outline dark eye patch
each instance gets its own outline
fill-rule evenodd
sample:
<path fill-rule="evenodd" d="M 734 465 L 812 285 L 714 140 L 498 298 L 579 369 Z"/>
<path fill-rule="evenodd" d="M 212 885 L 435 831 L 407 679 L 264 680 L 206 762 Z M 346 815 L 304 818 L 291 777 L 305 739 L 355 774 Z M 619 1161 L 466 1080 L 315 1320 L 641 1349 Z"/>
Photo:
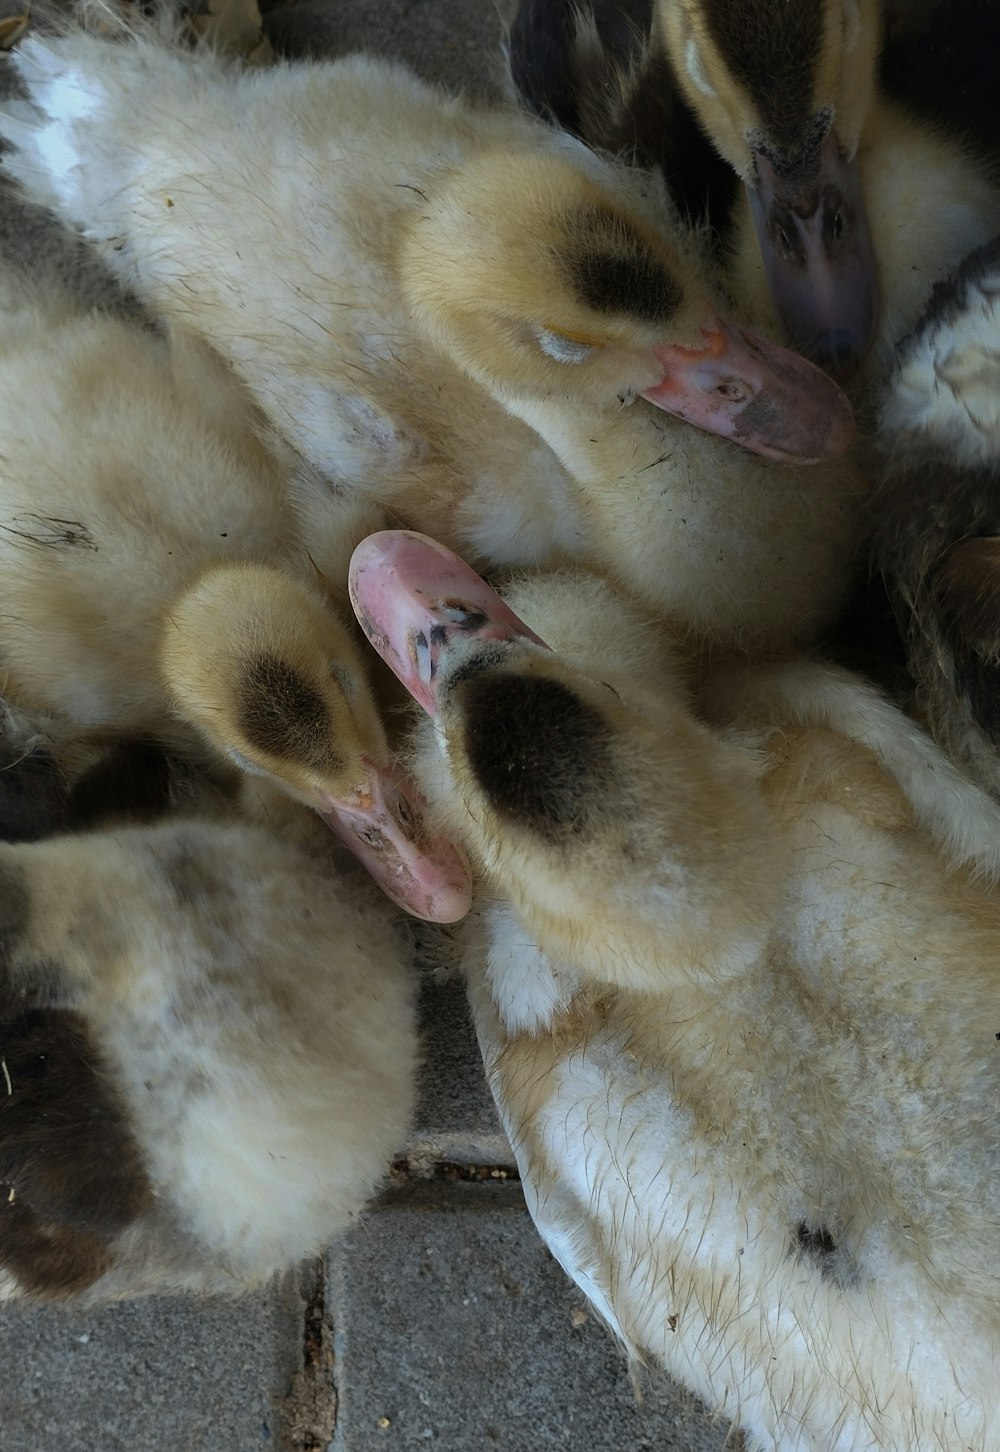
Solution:
<path fill-rule="evenodd" d="M 749 95 L 759 114 L 768 145 L 780 155 L 797 153 L 813 121 L 817 67 L 823 45 L 824 7 L 822 0 L 704 0 L 703 11 L 710 36 L 731 75 Z"/>
<path fill-rule="evenodd" d="M 331 724 L 323 695 L 293 667 L 276 655 L 264 654 L 248 664 L 240 686 L 238 706 L 238 724 L 248 743 L 261 752 L 315 768 L 334 768 L 338 759 L 331 742 Z"/>
<path fill-rule="evenodd" d="M 683 291 L 644 237 L 627 220 L 609 207 L 589 205 L 575 212 L 567 221 L 571 242 L 564 260 L 574 294 L 584 305 L 601 314 L 620 313 L 645 322 L 666 323 L 681 305 Z"/>
<path fill-rule="evenodd" d="M 463 711 L 465 751 L 471 768 L 492 809 L 552 843 L 584 831 L 596 807 L 608 805 L 616 775 L 611 749 L 612 733 L 607 721 L 564 684 L 552 679 L 490 672 L 469 675 L 456 687 Z"/>

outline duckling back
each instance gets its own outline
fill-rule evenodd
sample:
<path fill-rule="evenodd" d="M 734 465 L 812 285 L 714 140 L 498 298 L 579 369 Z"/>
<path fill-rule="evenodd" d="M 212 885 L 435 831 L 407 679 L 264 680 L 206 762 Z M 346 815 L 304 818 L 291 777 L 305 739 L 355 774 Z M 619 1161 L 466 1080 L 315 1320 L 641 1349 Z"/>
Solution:
<path fill-rule="evenodd" d="M 0 1179 L 3 1183 L 0 1295 L 95 1301 L 152 1289 L 194 1288 L 238 1292 L 323 1246 L 350 1221 L 377 1187 L 405 1131 L 412 1108 L 416 1053 L 412 978 L 406 945 L 378 896 L 355 878 L 321 826 L 282 833 L 221 813 L 210 787 L 191 814 L 150 825 L 76 831 L 25 846 L 0 846 L 4 928 L 0 994 Z M 65 820 L 72 829 L 94 795 L 68 780 Z M 106 784 L 122 763 L 119 750 L 92 762 Z"/>

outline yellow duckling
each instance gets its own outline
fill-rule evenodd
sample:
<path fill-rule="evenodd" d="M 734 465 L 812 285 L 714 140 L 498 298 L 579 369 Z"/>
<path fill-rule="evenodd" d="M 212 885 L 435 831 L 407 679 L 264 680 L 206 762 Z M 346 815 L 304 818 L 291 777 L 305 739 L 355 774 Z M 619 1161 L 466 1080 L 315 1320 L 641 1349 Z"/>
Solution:
<path fill-rule="evenodd" d="M 32 286 L 11 273 L 1 280 L 0 384 L 7 400 L 0 425 L 0 552 L 5 584 L 0 650 L 11 696 L 29 711 L 55 712 L 82 732 L 162 736 L 184 751 L 264 777 L 316 811 L 350 843 L 394 900 L 421 916 L 459 917 L 468 901 L 465 870 L 449 845 L 425 837 L 420 804 L 393 763 L 355 640 L 323 586 L 345 578 L 349 549 L 377 515 L 370 506 L 343 499 L 262 438 L 258 416 L 228 367 L 196 339 L 167 338 L 110 313 L 87 313 L 55 284 Z"/>
<path fill-rule="evenodd" d="M 698 719 L 664 634 L 600 581 L 582 576 L 529 577 L 500 600 L 453 556 L 420 536 L 389 534 L 364 542 L 354 558 L 352 590 L 361 621 L 429 716 L 414 745 L 417 774 L 449 827 L 460 833 L 482 877 L 477 912 L 469 919 L 466 964 L 481 1046 L 535 1220 L 550 1247 L 634 1357 L 659 1363 L 742 1429 L 753 1452 L 885 1448 L 1000 1448 L 991 1402 L 1000 1333 L 995 1266 L 998 1262 L 996 978 L 1000 922 L 998 891 L 954 870 L 935 838 L 955 805 L 932 794 L 979 797 L 905 718 L 849 677 L 802 665 L 723 674 L 700 704 L 715 724 Z M 913 801 L 900 785 L 923 757 L 923 784 Z M 859 723 L 872 731 L 878 753 L 857 740 Z"/>
<path fill-rule="evenodd" d="M 579 560 L 607 570 L 685 628 L 717 646 L 757 649 L 813 634 L 836 606 L 854 547 L 864 491 L 852 463 L 830 459 L 846 447 L 852 427 L 840 395 L 804 362 L 720 319 L 708 299 L 698 262 L 641 179 L 512 109 L 474 109 L 421 83 L 401 68 L 362 57 L 247 74 L 206 53 L 182 53 L 141 34 L 118 44 L 74 33 L 25 41 L 15 61 L 30 100 L 5 106 L 0 131 L 16 144 L 8 165 L 28 190 L 95 239 L 114 270 L 159 314 L 198 328 L 233 363 L 270 419 L 323 474 L 382 502 L 403 520 L 445 537 L 488 566 Z M 748 450 L 788 461 L 825 460 L 808 470 L 779 468 Z"/>

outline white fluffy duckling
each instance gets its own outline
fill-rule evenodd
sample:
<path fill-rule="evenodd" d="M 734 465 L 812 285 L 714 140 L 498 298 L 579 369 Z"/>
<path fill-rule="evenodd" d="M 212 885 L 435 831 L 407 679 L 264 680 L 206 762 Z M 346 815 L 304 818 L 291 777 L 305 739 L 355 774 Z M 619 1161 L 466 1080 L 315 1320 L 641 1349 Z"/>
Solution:
<path fill-rule="evenodd" d="M 425 837 L 420 803 L 394 765 L 356 642 L 329 593 L 343 588 L 350 548 L 379 515 L 359 500 L 346 500 L 262 439 L 257 413 L 227 365 L 194 337 L 166 339 L 122 316 L 86 311 L 57 285 L 33 285 L 10 273 L 0 281 L 3 326 L 0 341 L 0 549 L 5 605 L 0 627 L 0 656 L 12 697 L 30 711 L 56 712 L 81 731 L 165 736 L 180 748 L 270 780 L 295 800 L 311 806 L 351 845 L 397 903 L 422 916 L 460 917 L 468 901 L 466 873 L 450 846 Z"/>
<path fill-rule="evenodd" d="M 506 605 L 431 542 L 392 534 L 367 541 L 355 555 L 353 589 L 362 622 L 432 717 L 417 739 L 420 779 L 483 873 L 483 895 L 466 954 L 470 988 L 489 1075 L 520 1166 L 529 1207 L 550 1247 L 635 1358 L 656 1361 L 745 1431 L 752 1452 L 1000 1448 L 995 1406 L 1000 1248 L 997 1011 L 1000 896 L 948 866 L 932 837 L 914 822 L 914 805 L 863 744 L 836 728 L 806 725 L 748 670 L 715 693 L 716 727 L 696 720 L 662 634 L 596 579 L 536 576 L 509 590 Z M 909 758 L 913 725 L 881 704 L 883 755 Z M 840 677 L 841 715 L 870 716 L 871 691 Z M 815 667 L 802 665 L 801 694 L 810 694 Z"/>
<path fill-rule="evenodd" d="M 87 767 L 67 781 L 60 775 L 68 739 L 3 708 L 0 839 L 20 838 L 0 849 L 0 1298 L 101 1301 L 132 1293 L 183 1288 L 238 1293 L 319 1250 L 351 1222 L 379 1185 L 403 1142 L 412 1110 L 416 1070 L 415 981 L 406 944 L 381 900 L 313 815 L 285 801 L 286 826 L 277 800 L 267 828 L 226 816 L 224 799 L 152 742 L 121 743 L 104 755 L 79 747 L 68 754 Z M 167 818 L 143 827 L 127 821 L 167 811 Z M 34 805 L 36 832 L 25 825 Z"/>
<path fill-rule="evenodd" d="M 812 634 L 836 606 L 854 546 L 863 492 L 855 467 L 844 459 L 794 471 L 751 456 L 746 448 L 794 460 L 828 459 L 847 445 L 851 426 L 839 396 L 800 360 L 720 321 L 640 177 L 600 160 L 573 140 L 511 110 L 472 109 L 395 66 L 360 57 L 245 74 L 208 53 L 184 54 L 141 34 L 118 45 L 81 33 L 25 41 L 15 62 L 29 99 L 5 107 L 0 130 L 17 148 L 7 162 L 27 190 L 98 241 L 108 261 L 156 312 L 199 329 L 232 361 L 273 423 L 325 474 L 381 500 L 405 521 L 447 538 L 484 566 L 581 560 L 608 570 L 660 611 L 717 645 L 757 648 Z"/>

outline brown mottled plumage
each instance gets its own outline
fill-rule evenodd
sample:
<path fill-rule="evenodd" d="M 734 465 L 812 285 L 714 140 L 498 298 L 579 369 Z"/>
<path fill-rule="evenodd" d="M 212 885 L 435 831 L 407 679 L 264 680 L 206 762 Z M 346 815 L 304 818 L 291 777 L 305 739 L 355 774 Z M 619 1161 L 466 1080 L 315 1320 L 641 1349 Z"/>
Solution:
<path fill-rule="evenodd" d="M 142 1291 L 189 1288 L 238 1293 L 323 1247 L 346 1226 L 377 1187 L 405 1134 L 412 1107 L 417 1053 L 409 945 L 389 919 L 384 904 L 312 815 L 265 788 L 247 788 L 241 804 L 152 741 L 99 744 L 74 738 L 63 721 L 30 719 L 4 704 L 0 788 L 0 1248 L 0 1298 L 100 1301 Z M 60 801 L 57 817 L 34 793 L 41 774 Z"/>

